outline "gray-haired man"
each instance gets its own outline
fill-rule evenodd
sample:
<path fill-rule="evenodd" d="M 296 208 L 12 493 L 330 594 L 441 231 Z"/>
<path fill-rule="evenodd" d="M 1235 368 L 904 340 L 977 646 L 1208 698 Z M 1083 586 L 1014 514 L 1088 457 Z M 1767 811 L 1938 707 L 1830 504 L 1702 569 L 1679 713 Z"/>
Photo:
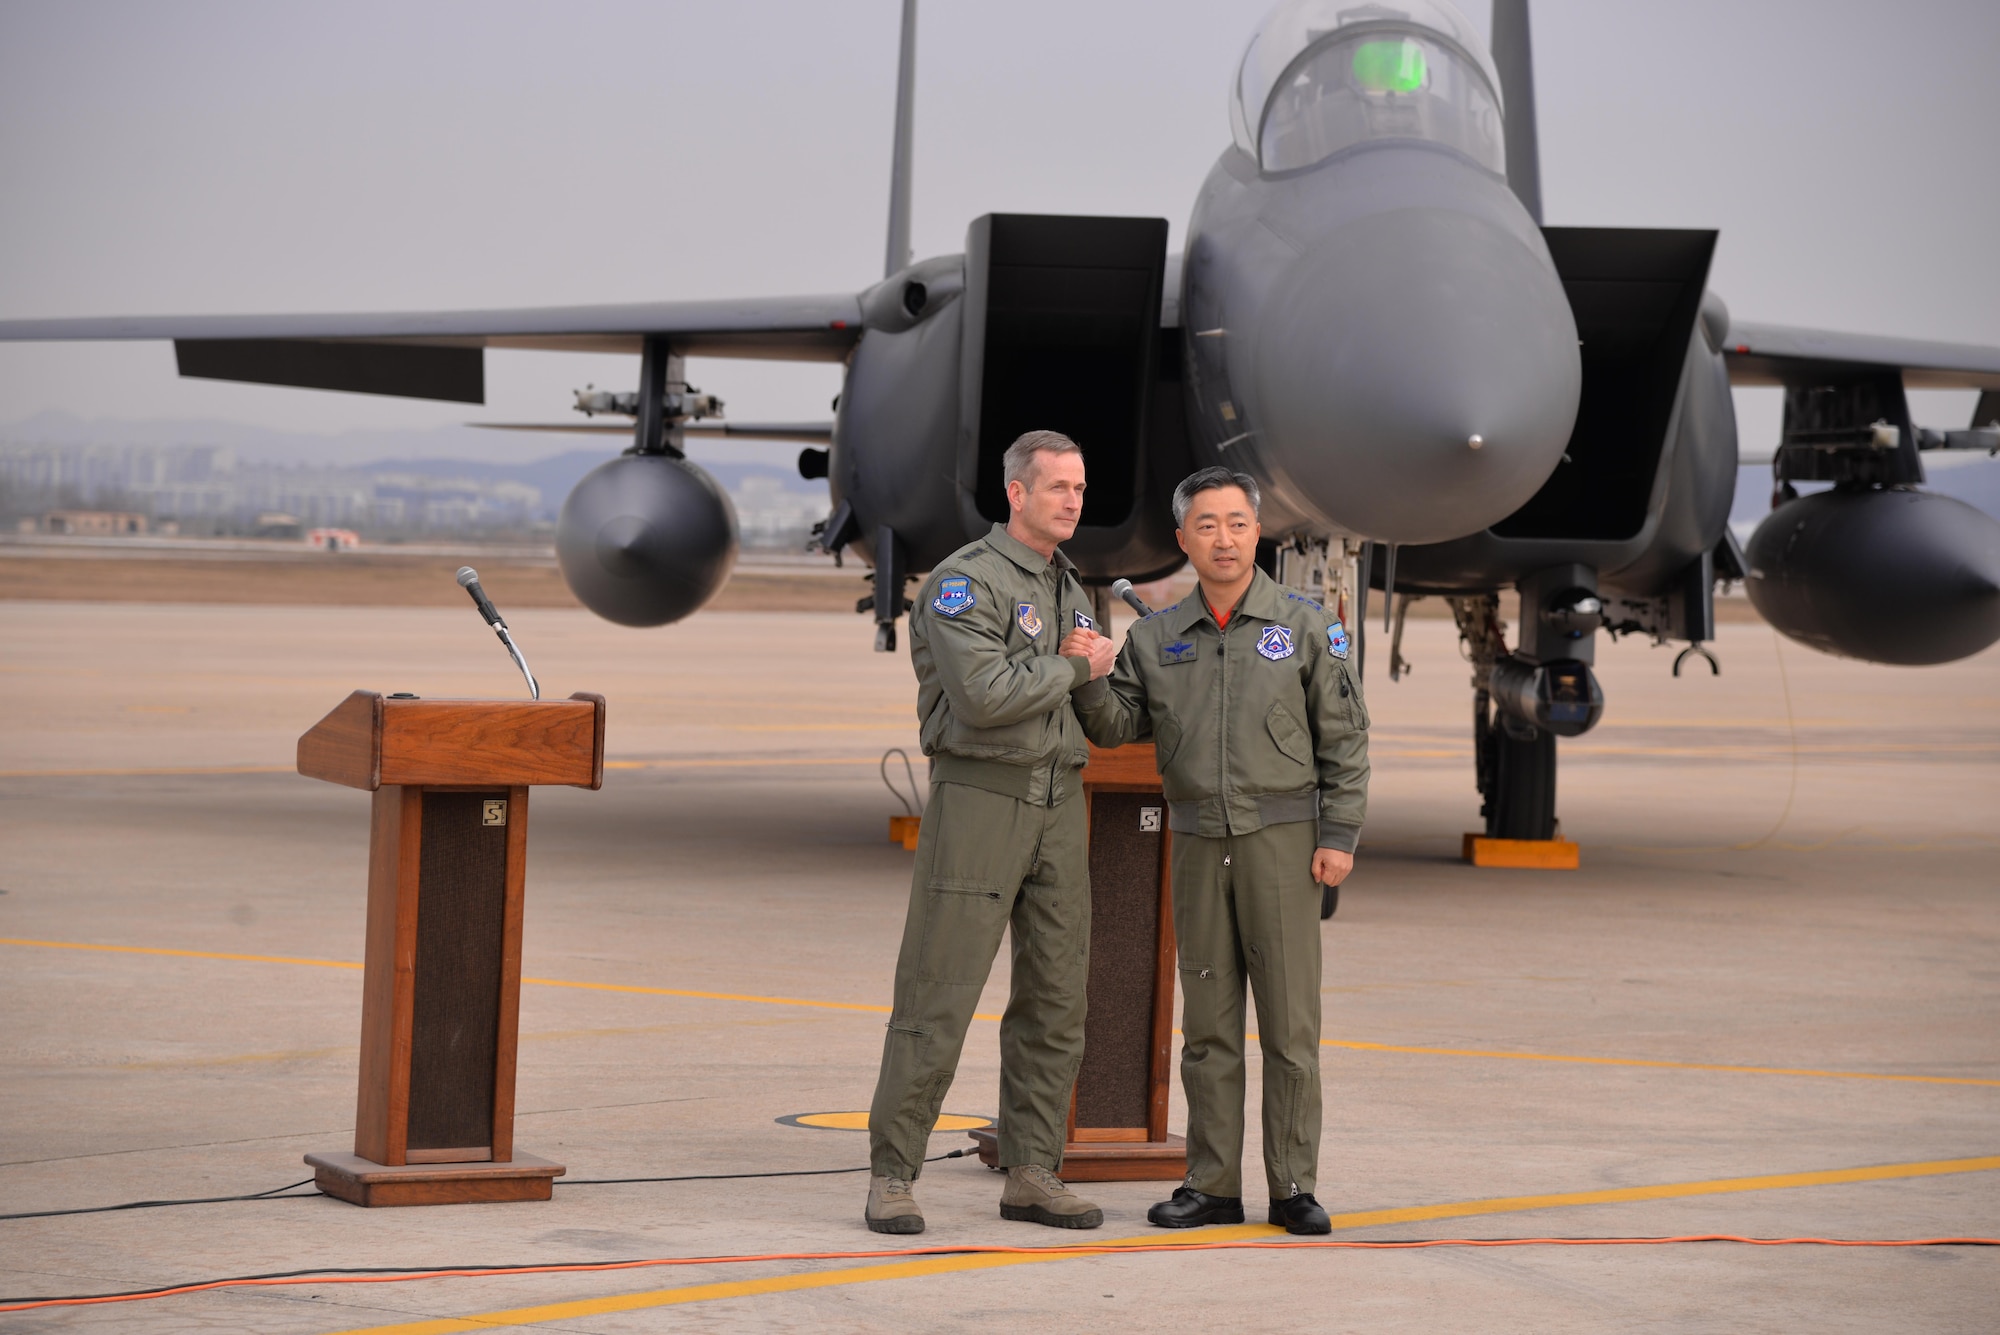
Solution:
<path fill-rule="evenodd" d="M 1329 1232 L 1331 1221 L 1314 1196 L 1322 1118 L 1319 1064 L 1321 960 L 1318 884 L 1338 884 L 1351 869 L 1366 803 L 1368 721 L 1343 624 L 1315 601 L 1278 585 L 1254 565 L 1259 532 L 1257 483 L 1248 476 L 1215 466 L 1185 478 L 1173 496 L 1177 536 L 1200 580 L 1195 593 L 1131 627 L 1110 683 L 1078 692 L 1077 710 L 1090 740 L 1107 747 L 1152 736 L 1172 830 L 1173 905 L 1184 1006 L 1181 1075 L 1189 1106 L 1187 1183 L 1147 1216 L 1163 1228 L 1242 1222 L 1241 1159 L 1244 1133 L 1246 981 L 1254 994 L 1263 1064 L 1263 1154 L 1272 1223 L 1299 1234 Z M 1088 652 L 1098 637 L 1079 631 L 1064 651 Z"/>
<path fill-rule="evenodd" d="M 1089 754 L 1070 702 L 1071 691 L 1109 673 L 1115 660 L 1108 640 L 1064 656 L 1057 646 L 1087 615 L 1089 601 L 1056 544 L 1071 537 L 1080 518 L 1085 481 L 1082 453 L 1068 437 L 1044 431 L 1021 436 L 1002 463 L 1011 519 L 938 565 L 914 603 L 910 634 L 923 750 L 932 760 L 930 796 L 923 816 L 883 1058 L 869 1120 L 872 1175 L 864 1219 L 878 1233 L 920 1233 L 925 1222 L 911 1192 L 1003 932 L 1012 927 L 1011 993 L 1000 1027 L 999 1157 L 1009 1176 L 999 1205 L 1002 1217 L 1072 1228 L 1097 1228 L 1103 1213 L 1059 1181 L 1068 1109 L 1083 1051 L 1090 910 L 1084 805 L 1076 772 Z"/>

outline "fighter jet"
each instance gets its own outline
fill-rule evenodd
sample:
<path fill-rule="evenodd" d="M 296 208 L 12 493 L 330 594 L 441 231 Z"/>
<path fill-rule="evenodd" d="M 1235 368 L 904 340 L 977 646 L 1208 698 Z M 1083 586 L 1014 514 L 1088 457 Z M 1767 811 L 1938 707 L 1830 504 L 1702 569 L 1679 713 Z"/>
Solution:
<path fill-rule="evenodd" d="M 1181 565 L 1167 499 L 1178 478 L 1215 462 L 1253 474 L 1264 490 L 1265 565 L 1287 583 L 1315 591 L 1359 631 L 1380 589 L 1395 676 L 1400 615 L 1414 595 L 1448 598 L 1473 661 L 1477 779 L 1489 835 L 1547 839 L 1555 826 L 1556 739 L 1594 727 L 1605 705 L 1591 666 L 1597 634 L 1644 633 L 1709 663 L 1717 582 L 1738 579 L 1773 626 L 1812 647 L 1880 662 L 1941 663 L 2000 639 L 2000 522 L 1920 488 L 1925 448 L 2000 448 L 2000 350 L 1739 324 L 1707 286 L 1714 231 L 1559 227 L 1542 222 L 1527 0 L 1495 0 L 1491 47 L 1446 0 L 1284 0 L 1256 31 L 1230 77 L 1230 139 L 1196 198 L 1182 253 L 1168 254 L 1165 219 L 994 214 L 971 220 L 963 252 L 914 261 L 909 250 L 916 2 L 904 0 L 885 277 L 859 291 L 793 298 L 426 313 L 0 322 L 0 339 L 173 339 L 182 375 L 480 403 L 485 347 L 638 353 L 637 390 L 580 392 L 579 410 L 632 417 L 632 446 L 584 478 L 562 507 L 556 540 L 563 577 L 586 607 L 624 625 L 659 625 L 695 612 L 727 581 L 737 542 L 727 497 L 683 452 L 690 431 L 811 440 L 799 471 L 829 480 L 833 507 L 818 542 L 872 566 L 876 648 L 893 650 L 911 579 L 1006 515 L 1000 455 L 1025 429 L 1061 429 L 1085 446 L 1092 484 L 1070 555 L 1093 588 L 1166 576 Z M 685 380 L 687 356 L 840 362 L 845 373 L 834 420 L 826 424 L 740 425 Z M 1738 468 L 1731 382 L 1786 388 L 1773 511 L 1741 551 L 1726 526 Z M 1971 429 L 1923 432 L 1910 420 L 1905 385 L 1985 390 Z M 1509 645 L 1498 594 L 1518 588 L 1522 622 Z"/>

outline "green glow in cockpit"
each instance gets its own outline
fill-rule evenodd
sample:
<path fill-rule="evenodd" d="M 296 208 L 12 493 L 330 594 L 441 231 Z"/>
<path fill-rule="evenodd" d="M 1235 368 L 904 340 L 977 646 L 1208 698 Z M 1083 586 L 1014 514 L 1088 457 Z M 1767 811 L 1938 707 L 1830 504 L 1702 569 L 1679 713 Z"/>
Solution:
<path fill-rule="evenodd" d="M 1367 41 L 1356 47 L 1352 62 L 1354 79 L 1365 91 L 1383 93 L 1404 93 L 1416 91 L 1423 87 L 1427 77 L 1427 65 L 1421 48 L 1414 42 L 1403 39 Z"/>

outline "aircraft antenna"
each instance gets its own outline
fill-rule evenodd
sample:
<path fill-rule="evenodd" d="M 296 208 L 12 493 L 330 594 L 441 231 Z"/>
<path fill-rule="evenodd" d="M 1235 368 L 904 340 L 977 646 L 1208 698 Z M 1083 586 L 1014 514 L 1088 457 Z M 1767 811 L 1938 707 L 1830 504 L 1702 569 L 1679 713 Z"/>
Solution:
<path fill-rule="evenodd" d="M 1528 0 L 1493 0 L 1491 48 L 1503 87 L 1505 151 L 1508 183 L 1538 226 L 1543 220 Z"/>
<path fill-rule="evenodd" d="M 907 267 L 912 260 L 911 211 L 916 23 L 916 0 L 903 0 L 891 174 L 885 278 Z"/>

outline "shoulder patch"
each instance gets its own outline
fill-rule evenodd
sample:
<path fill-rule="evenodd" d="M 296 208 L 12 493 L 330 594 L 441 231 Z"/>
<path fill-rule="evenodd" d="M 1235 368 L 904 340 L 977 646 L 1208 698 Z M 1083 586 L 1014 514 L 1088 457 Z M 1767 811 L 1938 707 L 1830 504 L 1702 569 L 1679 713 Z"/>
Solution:
<path fill-rule="evenodd" d="M 1328 649 L 1336 659 L 1346 660 L 1349 655 L 1350 643 L 1348 634 L 1341 620 L 1336 619 L 1327 626 Z"/>
<path fill-rule="evenodd" d="M 1034 603 L 1030 602 L 1019 602 L 1017 606 L 1017 621 L 1022 630 L 1032 639 L 1038 638 L 1045 626 Z"/>
<path fill-rule="evenodd" d="M 1256 644 L 1257 652 L 1268 660 L 1277 661 L 1288 658 L 1296 652 L 1290 628 L 1280 624 L 1268 626 L 1261 634 Z"/>
<path fill-rule="evenodd" d="M 938 591 L 931 604 L 934 610 L 943 615 L 953 617 L 974 606 L 976 601 L 968 578 L 960 576 L 949 576 L 938 581 Z"/>
<path fill-rule="evenodd" d="M 1162 644 L 1160 651 L 1160 661 L 1163 666 L 1194 661 L 1198 655 L 1198 643 L 1191 638 L 1183 638 L 1178 640 Z"/>

